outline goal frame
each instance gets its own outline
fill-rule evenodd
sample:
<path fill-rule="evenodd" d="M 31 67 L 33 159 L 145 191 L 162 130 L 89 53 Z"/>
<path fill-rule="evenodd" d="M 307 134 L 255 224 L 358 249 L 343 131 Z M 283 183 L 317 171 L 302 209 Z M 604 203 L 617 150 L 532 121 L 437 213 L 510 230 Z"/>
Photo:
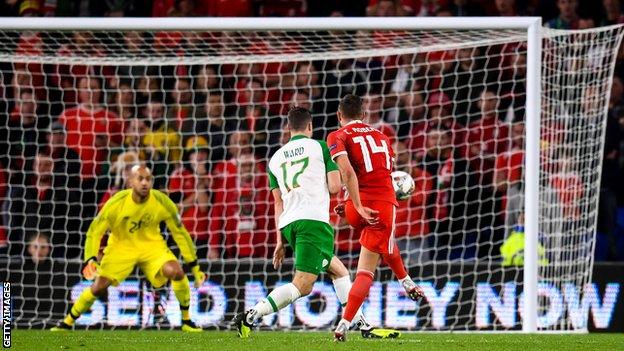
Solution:
<path fill-rule="evenodd" d="M 434 30 L 455 29 L 459 30 L 480 29 L 506 29 L 527 30 L 527 49 L 525 153 L 525 246 L 524 250 L 522 332 L 527 333 L 537 333 L 538 299 L 537 295 L 538 273 L 539 168 L 540 113 L 541 93 L 542 19 L 538 17 L 404 17 L 302 18 L 236 18 L 196 17 L 194 18 L 5 18 L 0 18 L 0 29 L 26 31 L 32 30 L 43 31 L 102 31 L 107 30 L 130 31 L 147 31 L 151 30 L 168 31 L 191 31 L 195 30 L 212 31 L 329 30 Z"/>

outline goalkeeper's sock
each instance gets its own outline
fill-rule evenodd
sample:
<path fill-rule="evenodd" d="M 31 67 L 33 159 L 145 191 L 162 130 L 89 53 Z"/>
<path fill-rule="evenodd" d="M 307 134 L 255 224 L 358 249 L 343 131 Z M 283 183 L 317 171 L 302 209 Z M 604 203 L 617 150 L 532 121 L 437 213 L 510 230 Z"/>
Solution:
<path fill-rule="evenodd" d="M 333 283 L 336 294 L 340 303 L 343 308 L 346 306 L 348 299 L 349 293 L 352 287 L 352 283 L 349 275 L 347 275 L 333 280 Z M 366 327 L 369 325 L 365 320 L 362 314 L 361 308 L 359 308 L 353 320 L 353 324 L 357 324 L 360 323 Z"/>
<path fill-rule="evenodd" d="M 386 263 L 391 269 L 399 281 L 405 279 L 408 275 L 406 270 L 402 259 L 400 255 L 400 252 L 398 247 L 395 242 L 392 254 L 383 254 L 383 258 Z"/>
<path fill-rule="evenodd" d="M 65 317 L 64 322 L 68 325 L 72 326 L 77 318 L 78 319 L 81 314 L 89 310 L 97 298 L 92 292 L 90 286 L 89 288 L 84 289 L 70 310 L 70 313 Z"/>
<path fill-rule="evenodd" d="M 186 306 L 180 305 L 181 317 L 182 320 L 190 320 L 190 318 L 189 305 L 184 305 Z"/>
<path fill-rule="evenodd" d="M 258 319 L 266 315 L 276 312 L 295 301 L 301 296 L 300 292 L 294 284 L 290 283 L 274 289 L 267 297 L 256 304 L 247 315 L 247 319 L 246 322 L 253 325 Z"/>
<path fill-rule="evenodd" d="M 190 287 L 188 278 L 185 276 L 180 280 L 172 280 L 171 285 L 175 295 L 180 305 L 183 320 L 187 320 L 190 319 L 189 311 L 190 299 Z"/>
<path fill-rule="evenodd" d="M 368 294 L 373 281 L 374 275 L 373 273 L 365 270 L 361 270 L 356 274 L 356 278 L 351 289 L 350 290 L 347 303 L 343 313 L 343 319 L 351 322 L 366 298 Z"/>
<path fill-rule="evenodd" d="M 63 321 L 66 325 L 71 326 L 73 326 L 75 322 L 76 318 L 70 314 L 67 314 Z"/>

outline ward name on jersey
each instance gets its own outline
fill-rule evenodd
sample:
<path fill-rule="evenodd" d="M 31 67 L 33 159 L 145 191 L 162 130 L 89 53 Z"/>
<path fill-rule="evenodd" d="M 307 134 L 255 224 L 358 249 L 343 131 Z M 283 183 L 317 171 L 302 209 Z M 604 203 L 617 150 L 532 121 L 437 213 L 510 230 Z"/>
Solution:
<path fill-rule="evenodd" d="M 278 225 L 280 229 L 297 220 L 316 220 L 329 224 L 329 204 L 330 198 L 327 180 L 327 173 L 338 170 L 337 166 L 332 160 L 326 143 L 309 138 L 302 135 L 297 135 L 279 149 L 273 156 L 269 162 L 269 177 L 271 190 L 279 188 L 283 202 L 283 211 L 279 219 Z"/>
<path fill-rule="evenodd" d="M 327 141 L 332 159 L 342 155 L 347 155 L 358 179 L 360 196 L 362 200 L 388 201 L 398 206 L 395 196 L 391 175 L 395 155 L 388 137 L 378 130 L 373 128 L 359 120 L 355 120 L 328 135 Z"/>

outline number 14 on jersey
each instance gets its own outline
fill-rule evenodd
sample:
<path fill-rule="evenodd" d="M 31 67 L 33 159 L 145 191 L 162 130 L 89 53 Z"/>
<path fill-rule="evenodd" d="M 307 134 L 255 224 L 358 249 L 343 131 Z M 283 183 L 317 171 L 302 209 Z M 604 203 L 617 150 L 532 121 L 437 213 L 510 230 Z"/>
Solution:
<path fill-rule="evenodd" d="M 382 145 L 377 145 L 374 139 L 371 135 L 366 135 L 366 139 L 364 136 L 357 136 L 352 138 L 353 142 L 359 144 L 362 152 L 366 172 L 371 172 L 373 168 L 371 157 L 368 147 L 370 147 L 371 152 L 374 154 L 379 153 L 383 153 L 385 156 L 386 165 L 386 169 L 391 170 L 391 160 L 389 151 L 388 146 L 385 140 L 381 140 L 380 143 Z"/>

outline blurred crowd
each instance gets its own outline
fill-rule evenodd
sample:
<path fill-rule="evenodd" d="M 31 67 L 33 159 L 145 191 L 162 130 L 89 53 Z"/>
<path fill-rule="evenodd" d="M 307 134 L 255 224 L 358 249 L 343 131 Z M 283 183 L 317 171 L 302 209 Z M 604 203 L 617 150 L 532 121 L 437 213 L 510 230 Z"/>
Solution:
<path fill-rule="evenodd" d="M 180 207 L 182 220 L 195 239 L 201 258 L 269 257 L 276 232 L 265 164 L 272 153 L 289 138 L 283 119 L 290 106 L 303 106 L 313 111 L 314 138 L 323 139 L 339 126 L 335 113 L 340 97 L 350 92 L 363 97 L 367 122 L 391 137 L 397 155 L 396 169 L 411 173 L 416 183 L 415 195 L 399 204 L 396 235 L 408 261 L 496 258 L 506 237 L 523 226 L 524 105 L 525 101 L 526 46 L 516 43 L 422 54 L 277 63 L 126 66 L 0 62 L 0 149 L 7 151 L 0 155 L 0 235 L 5 252 L 38 260 L 48 257 L 79 257 L 86 228 L 104 202 L 117 191 L 126 188 L 129 168 L 142 161 L 151 165 L 155 178 L 154 187 L 166 192 Z M 126 1 L 4 0 L 0 5 L 1 15 L 26 16 L 485 16 L 541 15 L 550 28 L 579 29 L 624 22 L 624 15 L 618 0 L 603 0 L 601 6 L 577 0 L 530 1 L 408 0 L 333 1 L 279 0 L 130 0 Z M 622 132 L 624 128 L 624 66 L 619 62 L 612 85 L 601 183 L 596 257 L 600 260 L 624 260 L 624 227 L 623 192 L 618 180 L 622 174 Z M 576 173 L 574 156 L 561 151 L 544 187 L 549 189 L 564 221 L 581 223 L 584 192 L 581 175 Z M 215 39 L 196 33 L 157 33 L 121 32 L 114 49 L 132 56 L 183 55 L 199 41 Z M 98 33 L 74 32 L 66 43 L 55 46 L 56 55 L 69 57 L 78 52 L 101 58 L 108 54 Z M 297 44 L 276 35 L 264 37 L 223 36 L 224 43 L 247 42 L 251 53 L 269 50 L 292 52 Z M 56 39 L 41 33 L 24 32 L 16 40 L 15 53 L 38 56 Z M 336 215 L 337 254 L 348 256 L 359 251 L 357 235 Z M 598 87 L 591 85 L 577 96 L 582 101 L 575 114 L 595 115 Z M 543 134 L 543 143 L 558 144 L 567 143 L 556 130 Z M 353 32 L 353 45 L 376 33 Z"/>
<path fill-rule="evenodd" d="M 240 17 L 349 16 L 527 16 L 531 15 L 540 16 L 552 26 L 570 28 L 618 23 L 622 20 L 618 0 L 603 0 L 601 7 L 588 0 L 442 0 L 340 0 L 331 1 L 287 0 L 118 0 L 106 1 L 84 0 L 3 0 L 0 4 L 0 16 L 43 16 L 122 17 L 182 17 L 205 16 Z"/>

